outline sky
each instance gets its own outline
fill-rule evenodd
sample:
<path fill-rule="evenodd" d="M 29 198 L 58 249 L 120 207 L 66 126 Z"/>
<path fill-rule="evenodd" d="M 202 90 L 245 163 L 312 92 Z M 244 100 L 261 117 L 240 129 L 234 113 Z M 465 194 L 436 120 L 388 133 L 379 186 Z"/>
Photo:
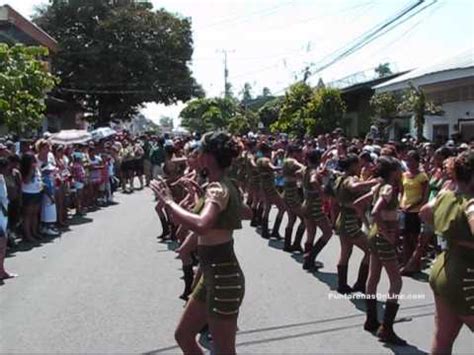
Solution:
<path fill-rule="evenodd" d="M 339 50 L 417 0 L 207 0 L 152 0 L 155 9 L 162 8 L 185 17 L 191 18 L 193 26 L 194 52 L 191 67 L 195 77 L 210 97 L 224 95 L 224 50 L 227 51 L 229 76 L 234 92 L 237 96 L 247 81 L 252 85 L 254 95 L 260 94 L 264 86 L 276 94 L 282 94 L 291 83 L 301 78 L 305 67 L 319 68 Z M 425 0 L 422 7 L 434 2 L 430 7 L 346 58 L 310 77 L 309 82 L 315 85 L 321 77 L 325 83 L 346 79 L 341 83 L 350 83 L 353 78 L 369 78 L 377 64 L 389 62 L 393 72 L 411 69 L 432 63 L 440 58 L 456 54 L 468 48 L 474 47 L 474 0 Z M 167 107 L 155 104 L 148 104 L 142 113 L 157 122 L 161 116 L 171 116 L 179 124 L 178 116 L 183 104 Z M 47 2 L 39 0 L 6 0 L 8 4 L 28 18 L 33 12 L 34 7 Z"/>

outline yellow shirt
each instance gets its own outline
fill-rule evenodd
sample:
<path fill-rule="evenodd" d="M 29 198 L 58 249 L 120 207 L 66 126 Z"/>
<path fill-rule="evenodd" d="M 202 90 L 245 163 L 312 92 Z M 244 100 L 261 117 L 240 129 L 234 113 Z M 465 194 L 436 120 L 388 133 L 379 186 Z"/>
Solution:
<path fill-rule="evenodd" d="M 423 196 L 423 188 L 425 184 L 429 181 L 427 174 L 423 172 L 419 172 L 415 177 L 411 177 L 408 172 L 404 172 L 402 179 L 403 189 L 403 194 L 401 203 L 401 207 L 404 209 L 410 206 L 414 206 L 410 208 L 409 207 L 408 212 L 418 212 L 422 206 L 420 204 L 422 200 Z"/>

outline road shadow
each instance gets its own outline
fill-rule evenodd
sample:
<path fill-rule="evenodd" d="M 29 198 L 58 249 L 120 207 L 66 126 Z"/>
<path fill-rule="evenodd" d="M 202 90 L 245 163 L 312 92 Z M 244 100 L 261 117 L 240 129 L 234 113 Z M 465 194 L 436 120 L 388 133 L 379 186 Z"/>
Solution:
<path fill-rule="evenodd" d="M 270 239 L 268 242 L 268 246 L 274 249 L 281 250 L 283 250 L 284 245 L 284 241 L 280 239 Z"/>
<path fill-rule="evenodd" d="M 423 271 L 421 271 L 408 276 L 405 276 L 413 279 L 417 281 L 428 283 L 429 281 L 429 274 L 428 274 Z"/>
<path fill-rule="evenodd" d="M 85 224 L 94 222 L 93 221 L 93 218 L 89 218 L 84 216 L 76 216 L 70 220 L 69 221 L 69 226 L 76 226 Z"/>
<path fill-rule="evenodd" d="M 363 318 L 366 314 L 360 313 L 337 317 L 319 319 L 303 322 L 286 324 L 239 331 L 237 333 L 237 347 L 274 342 L 290 339 L 294 339 L 321 334 L 330 333 L 348 329 L 359 328 L 363 331 Z M 275 337 L 267 337 L 263 339 L 248 341 L 239 341 L 239 338 L 243 335 L 262 333 L 283 330 L 289 330 L 293 328 L 324 324 L 339 321 L 350 321 L 357 320 L 358 324 L 336 327 L 330 327 L 314 331 L 310 331 Z M 396 354 L 427 354 L 427 352 L 421 350 L 414 345 L 409 344 L 406 346 L 394 346 L 384 343 L 384 347 L 391 349 Z M 175 345 L 156 349 L 142 354 L 147 355 L 172 352 L 180 348 Z M 433 307 L 433 303 L 414 306 L 404 307 L 403 310 L 412 310 L 429 307 Z M 426 313 L 414 314 L 406 318 L 411 319 L 432 316 L 434 312 L 424 312 Z"/>
<path fill-rule="evenodd" d="M 15 257 L 17 253 L 27 252 L 33 249 L 43 247 L 41 246 L 49 244 L 53 242 L 54 242 L 55 239 L 61 238 L 61 235 L 57 236 L 44 236 L 41 240 L 34 242 L 25 241 L 21 241 L 15 244 L 15 246 L 8 248 L 7 252 L 6 253 L 6 258 Z"/>

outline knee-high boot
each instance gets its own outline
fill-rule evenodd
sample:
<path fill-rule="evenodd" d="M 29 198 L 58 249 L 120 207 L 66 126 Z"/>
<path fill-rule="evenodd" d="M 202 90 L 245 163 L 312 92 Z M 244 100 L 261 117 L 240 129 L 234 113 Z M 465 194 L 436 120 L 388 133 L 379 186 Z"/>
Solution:
<path fill-rule="evenodd" d="M 295 235 L 295 239 L 294 242 L 291 247 L 291 251 L 294 252 L 296 251 L 303 252 L 303 250 L 301 246 L 301 242 L 305 231 L 305 226 L 304 222 L 301 222 L 299 226 Z"/>
<path fill-rule="evenodd" d="M 402 339 L 396 335 L 393 329 L 393 324 L 397 313 L 399 308 L 399 304 L 395 302 L 385 302 L 385 311 L 384 315 L 383 324 L 379 328 L 376 335 L 382 342 L 388 343 L 396 345 L 400 345 L 402 346 L 407 344 L 405 340 Z"/>
<path fill-rule="evenodd" d="M 252 218 L 250 224 L 251 227 L 256 227 L 258 226 L 257 215 L 257 208 L 252 208 Z"/>
<path fill-rule="evenodd" d="M 315 268 L 318 268 L 323 267 L 322 263 L 318 263 L 318 265 L 316 265 L 316 260 L 317 256 L 324 247 L 326 246 L 327 242 L 321 238 L 319 238 L 310 251 L 306 258 L 306 252 L 305 255 L 305 261 L 303 265 L 303 269 L 307 270 L 311 270 Z"/>
<path fill-rule="evenodd" d="M 263 216 L 265 217 L 262 218 L 261 227 L 261 237 L 265 239 L 270 239 L 270 235 L 268 227 L 268 217 Z"/>
<path fill-rule="evenodd" d="M 183 265 L 182 269 L 183 269 L 184 278 L 185 288 L 182 295 L 179 297 L 182 299 L 186 301 L 187 301 L 192 291 L 192 286 L 194 277 L 193 268 L 192 264 L 190 265 Z"/>
<path fill-rule="evenodd" d="M 277 215 L 272 229 L 271 236 L 272 237 L 276 239 L 282 239 L 282 238 L 279 233 L 279 230 L 282 222 L 283 216 L 283 214 L 282 213 L 278 213 Z"/>
<path fill-rule="evenodd" d="M 367 263 L 361 263 L 359 269 L 358 278 L 356 282 L 353 286 L 353 290 L 354 292 L 358 292 L 365 293 L 366 284 L 368 276 L 369 268 L 369 264 Z"/>
<path fill-rule="evenodd" d="M 262 222 L 263 216 L 264 207 L 262 203 L 261 202 L 258 206 L 257 211 L 257 216 L 256 220 L 257 226 L 260 226 Z"/>
<path fill-rule="evenodd" d="M 161 239 L 165 239 L 170 233 L 169 223 L 167 219 L 165 217 L 161 216 L 160 217 L 160 221 L 162 225 L 162 234 L 157 238 Z"/>
<path fill-rule="evenodd" d="M 286 252 L 291 252 L 291 246 L 292 232 L 292 228 L 287 227 L 285 230 L 284 245 L 284 246 L 283 250 Z"/>
<path fill-rule="evenodd" d="M 375 298 L 367 298 L 366 301 L 367 312 L 366 316 L 366 320 L 364 324 L 364 329 L 367 331 L 372 332 L 376 332 L 380 326 L 380 323 L 378 322 L 377 309 L 377 299 Z"/>
<path fill-rule="evenodd" d="M 343 294 L 348 294 L 353 292 L 352 288 L 347 284 L 348 265 L 339 265 L 337 266 L 338 274 L 338 285 L 337 292 Z"/>

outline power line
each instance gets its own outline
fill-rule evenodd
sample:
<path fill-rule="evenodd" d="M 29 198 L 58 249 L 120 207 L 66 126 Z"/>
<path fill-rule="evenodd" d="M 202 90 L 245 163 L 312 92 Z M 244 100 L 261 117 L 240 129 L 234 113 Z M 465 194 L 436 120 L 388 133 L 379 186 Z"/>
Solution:
<path fill-rule="evenodd" d="M 205 29 L 222 25 L 226 25 L 239 23 L 248 21 L 248 19 L 257 15 L 261 15 L 258 17 L 264 17 L 272 14 L 276 12 L 280 9 L 294 4 L 294 1 L 287 1 L 289 2 L 275 6 L 270 7 L 253 12 L 244 16 L 238 16 L 231 18 L 225 19 L 201 26 L 203 27 L 197 26 L 197 29 Z"/>
<path fill-rule="evenodd" d="M 321 65 L 315 70 L 311 70 L 308 78 L 318 73 L 339 61 L 345 58 L 356 51 L 362 48 L 382 35 L 380 33 L 390 26 L 398 21 L 404 16 L 408 14 L 421 5 L 426 0 L 418 0 L 416 3 L 402 10 L 398 14 L 372 29 L 356 39 L 354 44 L 347 45 L 325 57 L 320 63 L 324 63 Z M 334 55 L 336 55 L 333 59 L 328 59 Z M 390 30 L 396 27 L 394 25 Z M 314 67 L 315 63 L 310 66 Z M 325 63 L 323 62 L 329 60 Z"/>

